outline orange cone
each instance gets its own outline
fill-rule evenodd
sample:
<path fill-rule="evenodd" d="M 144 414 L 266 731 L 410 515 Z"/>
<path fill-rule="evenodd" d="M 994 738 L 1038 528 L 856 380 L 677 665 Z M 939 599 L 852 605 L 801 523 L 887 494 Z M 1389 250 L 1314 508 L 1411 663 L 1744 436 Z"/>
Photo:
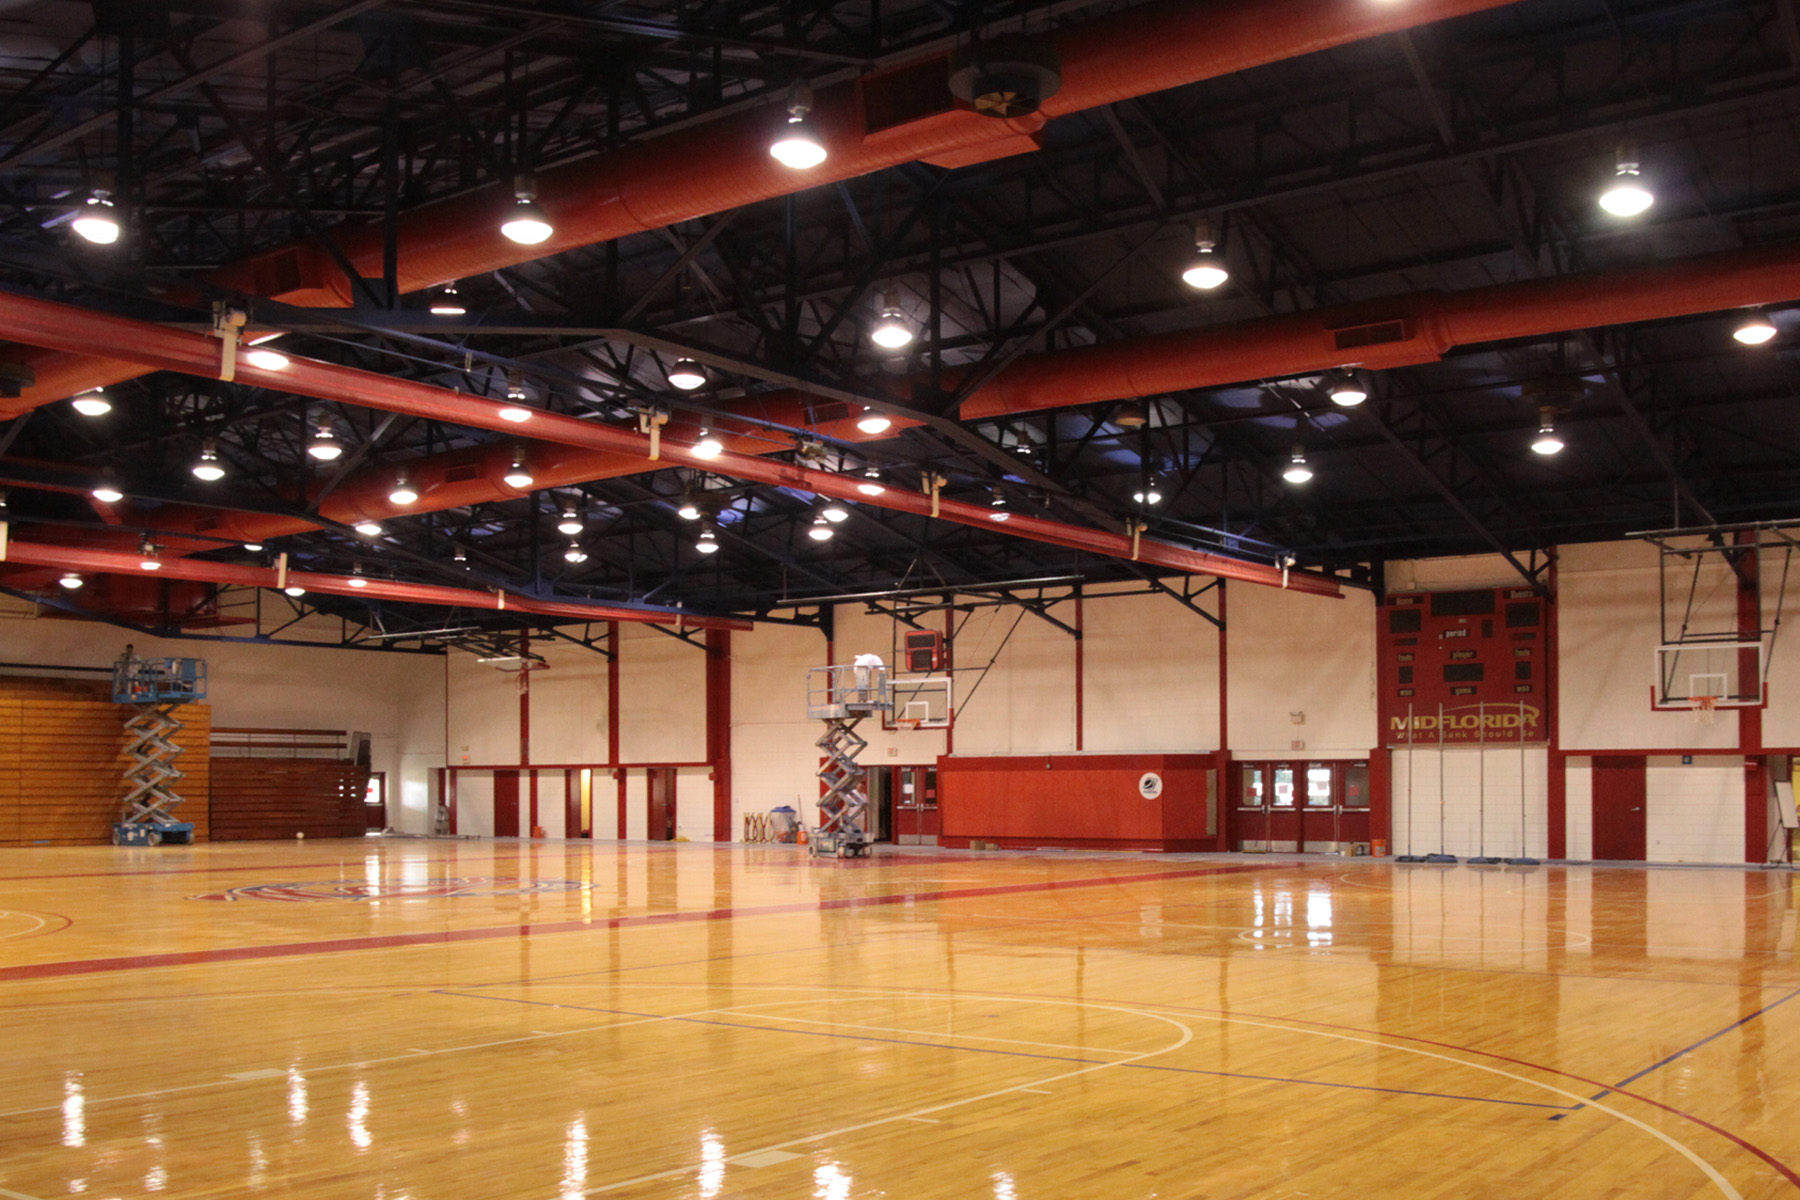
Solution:
<path fill-rule="evenodd" d="M 796 845 L 803 845 L 807 844 L 807 833 L 805 827 L 801 826 L 798 830 L 796 840 Z"/>

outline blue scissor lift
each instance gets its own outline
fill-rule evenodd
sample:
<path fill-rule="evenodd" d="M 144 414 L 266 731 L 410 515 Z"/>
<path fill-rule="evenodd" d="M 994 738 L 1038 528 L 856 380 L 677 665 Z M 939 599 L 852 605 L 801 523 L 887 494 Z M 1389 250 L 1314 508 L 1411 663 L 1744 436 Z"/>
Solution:
<path fill-rule="evenodd" d="M 172 714 L 181 705 L 206 698 L 206 661 L 177 658 L 137 658 L 128 652 L 114 664 L 113 703 L 132 706 L 138 711 L 124 726 L 130 737 L 126 750 L 132 761 L 124 776 L 126 790 L 122 819 L 112 827 L 114 845 L 153 846 L 165 843 L 187 844 L 192 842 L 194 824 L 177 820 L 171 814 L 184 800 L 171 785 L 185 776 L 172 762 L 184 750 L 171 739 L 185 724 Z"/>

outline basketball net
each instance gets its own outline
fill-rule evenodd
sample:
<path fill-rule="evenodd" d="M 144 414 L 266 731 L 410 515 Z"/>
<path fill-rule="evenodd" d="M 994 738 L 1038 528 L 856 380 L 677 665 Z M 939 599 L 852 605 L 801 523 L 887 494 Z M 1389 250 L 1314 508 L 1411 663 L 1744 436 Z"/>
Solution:
<path fill-rule="evenodd" d="M 1704 695 L 1695 698 L 1693 702 L 1693 710 L 1699 723 L 1705 725 L 1711 725 L 1716 717 L 1716 708 L 1719 697 L 1710 695 Z"/>
<path fill-rule="evenodd" d="M 920 721 L 916 719 L 902 718 L 897 718 L 895 723 L 898 730 L 905 731 L 916 731 L 920 725 Z"/>

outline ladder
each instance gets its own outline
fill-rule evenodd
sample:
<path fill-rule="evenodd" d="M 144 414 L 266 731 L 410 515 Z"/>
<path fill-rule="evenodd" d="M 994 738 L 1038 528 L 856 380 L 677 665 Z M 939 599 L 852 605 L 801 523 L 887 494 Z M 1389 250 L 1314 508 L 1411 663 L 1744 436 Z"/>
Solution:
<path fill-rule="evenodd" d="M 207 664 L 202 660 L 169 658 L 137 659 L 129 648 L 114 665 L 113 701 L 136 709 L 125 725 L 128 741 L 125 752 L 131 761 L 124 774 L 125 793 L 121 820 L 113 825 L 112 840 L 115 845 L 148 846 L 191 843 L 194 824 L 178 820 L 172 813 L 185 801 L 173 785 L 186 776 L 173 762 L 184 751 L 173 738 L 186 725 L 173 714 L 182 705 L 205 697 Z"/>
<path fill-rule="evenodd" d="M 885 667 L 833 666 L 809 669 L 808 716 L 824 721 L 826 730 L 816 743 L 826 761 L 817 776 L 826 787 L 818 805 L 820 824 L 808 832 L 808 851 L 811 856 L 866 857 L 873 840 L 870 824 L 869 801 L 864 785 L 867 773 L 857 759 L 868 743 L 855 729 L 868 715 L 892 710 L 892 697 Z"/>

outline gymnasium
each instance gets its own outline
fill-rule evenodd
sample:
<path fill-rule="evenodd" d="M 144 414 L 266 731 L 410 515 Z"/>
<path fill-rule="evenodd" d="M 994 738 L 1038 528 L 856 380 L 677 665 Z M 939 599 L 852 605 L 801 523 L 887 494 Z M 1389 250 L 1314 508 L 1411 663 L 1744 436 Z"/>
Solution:
<path fill-rule="evenodd" d="M 1800 649 L 1785 633 L 1800 585 L 1800 10 L 1793 0 L 556 0 L 7 1 L 0 4 L 0 1167 L 0 1198 L 1238 1200 L 1800 1198 L 1800 973 L 1795 966 Z"/>

